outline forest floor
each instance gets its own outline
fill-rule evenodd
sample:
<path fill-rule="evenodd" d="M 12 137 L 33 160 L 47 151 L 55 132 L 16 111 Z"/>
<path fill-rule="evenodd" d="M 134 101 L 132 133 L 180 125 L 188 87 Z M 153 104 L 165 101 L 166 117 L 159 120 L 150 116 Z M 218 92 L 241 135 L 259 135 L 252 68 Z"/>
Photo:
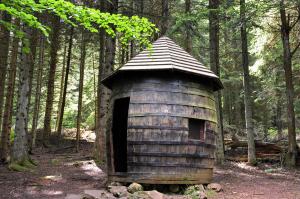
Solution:
<path fill-rule="evenodd" d="M 99 167 L 97 167 L 91 156 L 93 147 L 93 143 L 81 143 L 80 149 L 80 153 L 75 153 L 74 148 L 60 149 L 47 149 L 39 148 L 34 151 L 33 159 L 38 162 L 37 168 L 31 172 L 14 172 L 10 171 L 5 167 L 0 165 L 0 198 L 6 199 L 15 198 L 25 199 L 29 198 L 44 199 L 63 199 L 74 194 L 80 194 L 87 190 L 101 190 L 105 189 L 106 175 Z M 270 198 L 275 199 L 300 199 L 300 170 L 294 170 L 287 171 L 270 165 L 261 165 L 258 167 L 250 167 L 243 163 L 237 163 L 227 162 L 225 166 L 221 168 L 216 168 L 214 174 L 214 182 L 220 183 L 224 190 L 210 197 L 216 199 L 222 198 L 235 199 L 239 198 L 248 199 L 266 199 Z"/>

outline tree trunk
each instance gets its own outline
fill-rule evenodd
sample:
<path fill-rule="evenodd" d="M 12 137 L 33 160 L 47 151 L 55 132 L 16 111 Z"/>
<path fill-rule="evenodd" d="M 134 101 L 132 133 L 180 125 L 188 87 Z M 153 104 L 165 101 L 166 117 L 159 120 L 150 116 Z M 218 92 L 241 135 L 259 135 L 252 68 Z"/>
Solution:
<path fill-rule="evenodd" d="M 51 132 L 51 122 L 53 106 L 54 93 L 54 89 L 55 75 L 57 63 L 57 54 L 59 47 L 60 24 L 60 19 L 57 17 L 53 17 L 52 28 L 51 42 L 50 49 L 50 67 L 48 76 L 47 91 L 46 105 L 45 112 L 44 122 L 43 139 L 43 143 L 44 145 L 48 142 L 49 136 Z"/>
<path fill-rule="evenodd" d="M 98 100 L 98 117 L 97 124 L 98 122 L 97 134 L 98 138 L 96 139 L 99 143 L 98 144 L 99 148 L 96 152 L 96 157 L 100 162 L 105 163 L 106 161 L 106 135 L 107 125 L 106 125 L 108 117 L 109 111 L 110 98 L 111 94 L 110 90 L 108 89 L 99 82 L 98 85 L 99 85 Z M 106 36 L 105 43 L 105 53 L 104 64 L 100 66 L 99 77 L 98 81 L 99 81 L 108 75 L 113 72 L 114 61 L 115 59 L 116 41 L 115 39 L 108 36 Z M 117 13 L 117 9 L 118 1 L 114 0 L 113 3 L 108 5 L 106 10 L 110 13 Z M 101 53 L 100 55 L 100 59 L 101 59 Z M 103 64 L 103 60 L 101 60 Z"/>
<path fill-rule="evenodd" d="M 97 111 L 95 127 L 96 138 L 95 143 L 95 149 L 94 154 L 95 158 L 99 161 L 103 161 L 104 159 L 104 154 L 100 154 L 101 148 L 104 143 L 105 143 L 103 135 L 100 135 L 101 126 L 100 125 L 101 117 L 100 113 L 100 109 L 101 97 L 102 97 L 101 92 L 104 88 L 101 82 L 102 78 L 103 78 L 102 74 L 102 70 L 104 70 L 104 65 L 105 65 L 104 61 L 105 43 L 105 33 L 103 29 L 100 29 L 99 34 L 99 46 L 100 44 L 99 51 L 99 60 L 98 75 L 97 94 L 96 107 Z M 100 8 L 102 12 L 105 12 L 105 8 L 104 1 L 100 1 Z"/>
<path fill-rule="evenodd" d="M 58 106 L 57 116 L 55 128 L 56 132 L 58 132 L 59 119 L 61 114 L 61 109 L 62 99 L 64 87 L 65 70 L 66 64 L 66 60 L 67 44 L 67 33 L 65 33 L 65 36 L 63 58 L 61 77 L 60 86 L 60 90 Z"/>
<path fill-rule="evenodd" d="M 74 29 L 72 25 L 70 32 L 68 48 L 67 57 L 66 70 L 65 74 L 64 87 L 62 99 L 62 102 L 61 107 L 59 120 L 57 133 L 57 137 L 59 137 L 61 135 L 62 129 L 62 125 L 64 113 L 65 104 L 66 100 L 67 91 L 68 79 L 71 63 L 72 48 L 73 44 L 73 37 Z"/>
<path fill-rule="evenodd" d="M 5 84 L 7 69 L 7 63 L 9 48 L 9 39 L 10 33 L 1 23 L 0 25 L 0 69 L 0 133 L 1 131 L 2 115 L 3 111 L 4 97 Z M 11 16 L 5 12 L 2 15 L 2 20 L 6 22 L 10 22 L 11 18 Z"/>
<path fill-rule="evenodd" d="M 294 99 L 294 91 L 292 65 L 292 57 L 289 40 L 291 27 L 290 28 L 289 22 L 287 19 L 284 2 L 284 0 L 281 0 L 280 3 L 281 30 L 281 34 L 283 49 L 283 65 L 285 73 L 286 92 L 287 104 L 287 114 L 288 136 L 288 155 L 287 153 L 285 164 L 289 167 L 294 167 L 296 163 L 297 149 L 296 137 L 295 124 Z"/>
<path fill-rule="evenodd" d="M 80 60 L 80 73 L 79 88 L 78 105 L 77 124 L 76 143 L 76 150 L 78 153 L 79 149 L 80 131 L 81 124 L 82 102 L 83 89 L 84 77 L 84 72 L 86 53 L 86 43 L 85 34 L 84 30 L 82 30 L 81 47 L 80 51 L 81 55 Z"/>
<path fill-rule="evenodd" d="M 276 107 L 276 125 L 278 133 L 278 140 L 281 140 L 283 137 L 283 133 L 282 116 L 281 117 L 282 113 L 282 103 L 281 96 L 279 96 L 277 100 Z"/>
<path fill-rule="evenodd" d="M 12 162 L 19 164 L 21 164 L 29 160 L 27 135 L 28 131 L 27 127 L 28 117 L 28 98 L 29 92 L 30 66 L 31 60 L 30 62 L 31 53 L 26 53 L 22 52 L 21 57 L 21 61 L 19 65 L 19 84 L 18 97 L 16 115 L 15 131 L 15 135 L 12 154 Z M 27 36 L 31 35 L 32 33 L 31 29 L 25 26 L 25 32 Z"/>
<path fill-rule="evenodd" d="M 209 41 L 210 45 L 210 66 L 212 70 L 216 75 L 220 77 L 219 51 L 219 20 L 218 13 L 217 9 L 219 8 L 219 0 L 209 0 L 209 9 L 210 7 L 209 16 L 209 33 L 210 37 Z M 223 121 L 222 114 L 221 95 L 221 91 L 217 91 L 219 92 L 215 92 L 215 103 L 217 111 L 218 126 L 217 131 L 217 146 L 216 159 L 218 164 L 223 164 L 224 160 L 224 148 L 223 139 L 224 141 L 223 132 Z"/>
<path fill-rule="evenodd" d="M 97 119 L 97 81 L 96 76 L 95 61 L 95 56 L 93 51 L 92 55 L 92 59 L 93 73 L 93 84 L 94 98 L 95 102 L 94 107 L 94 129 L 96 129 Z"/>
<path fill-rule="evenodd" d="M 165 35 L 169 26 L 169 5 L 168 0 L 162 0 L 162 12 L 161 27 L 161 34 L 162 36 Z"/>
<path fill-rule="evenodd" d="M 243 71 L 244 77 L 243 75 L 244 91 L 245 115 L 246 129 L 246 130 L 248 142 L 248 163 L 252 164 L 256 164 L 255 148 L 254 137 L 253 121 L 252 114 L 252 93 L 250 85 L 249 63 L 248 58 L 248 43 L 247 39 L 246 22 L 245 12 L 246 12 L 245 0 L 240 0 L 240 17 L 242 24 L 241 29 L 242 51 L 242 59 Z"/>
<path fill-rule="evenodd" d="M 188 53 L 192 53 L 192 37 L 190 24 L 186 24 L 186 43 L 185 41 L 186 46 L 186 50 Z M 191 13 L 191 0 L 185 0 L 185 11 L 186 15 L 190 15 Z"/>
<path fill-rule="evenodd" d="M 35 64 L 36 50 L 36 48 L 38 40 L 38 32 L 35 28 L 34 30 L 33 28 L 32 33 L 30 36 L 30 41 L 29 39 L 30 45 L 30 52 L 31 50 L 30 56 L 30 60 L 29 58 L 30 64 L 29 62 L 30 66 L 29 76 L 30 74 L 29 81 L 29 87 L 28 104 L 28 109 L 29 107 L 28 113 L 30 113 L 31 104 L 32 88 L 33 77 Z"/>
<path fill-rule="evenodd" d="M 36 144 L 36 132 L 39 115 L 40 106 L 40 102 L 42 83 L 43 72 L 44 58 L 45 42 L 45 38 L 41 36 L 40 39 L 39 57 L 38 68 L 38 76 L 36 82 L 36 91 L 34 107 L 32 125 L 32 137 L 31 148 L 34 148 Z"/>
<path fill-rule="evenodd" d="M 8 76 L 8 80 L 6 96 L 5 106 L 3 118 L 2 129 L 0 148 L 0 161 L 7 162 L 8 160 L 10 144 L 10 136 L 12 119 L 13 103 L 14 92 L 16 75 L 17 60 L 19 45 L 19 39 L 16 37 L 14 37 L 12 43 L 12 48 L 11 57 L 10 68 Z M 16 22 L 15 20 L 15 24 L 18 28 L 20 22 L 18 19 Z"/>

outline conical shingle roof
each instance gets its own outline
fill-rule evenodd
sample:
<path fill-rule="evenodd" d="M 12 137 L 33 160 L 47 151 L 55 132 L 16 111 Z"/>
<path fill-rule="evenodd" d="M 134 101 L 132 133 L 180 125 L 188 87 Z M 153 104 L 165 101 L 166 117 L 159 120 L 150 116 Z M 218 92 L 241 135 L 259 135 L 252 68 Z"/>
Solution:
<path fill-rule="evenodd" d="M 147 71 L 166 70 L 170 70 L 188 73 L 199 76 L 199 78 L 204 78 L 212 80 L 215 84 L 215 91 L 223 88 L 222 84 L 219 79 L 214 73 L 193 57 L 169 38 L 164 36 L 155 41 L 152 46 L 152 50 L 145 50 L 140 53 L 123 66 L 102 81 L 106 85 L 119 73 L 127 71 Z"/>

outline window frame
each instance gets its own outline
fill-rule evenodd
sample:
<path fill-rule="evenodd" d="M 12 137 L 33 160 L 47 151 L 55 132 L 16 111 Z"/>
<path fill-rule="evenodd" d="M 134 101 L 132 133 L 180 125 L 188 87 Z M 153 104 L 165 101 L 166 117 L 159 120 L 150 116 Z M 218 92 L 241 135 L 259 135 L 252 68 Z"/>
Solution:
<path fill-rule="evenodd" d="M 188 118 L 188 140 L 192 140 L 205 141 L 206 137 L 206 120 L 192 118 Z M 192 132 L 192 128 L 196 128 L 197 131 L 198 129 L 198 134 L 196 133 L 190 133 Z M 203 136 L 201 136 L 201 129 L 203 129 Z M 197 134 L 197 138 L 193 135 L 195 135 Z"/>

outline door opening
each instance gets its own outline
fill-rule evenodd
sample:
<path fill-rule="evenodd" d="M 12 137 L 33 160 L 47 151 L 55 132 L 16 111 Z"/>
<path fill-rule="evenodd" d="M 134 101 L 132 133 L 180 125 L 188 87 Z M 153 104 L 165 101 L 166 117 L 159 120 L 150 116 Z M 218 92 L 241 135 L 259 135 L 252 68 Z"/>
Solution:
<path fill-rule="evenodd" d="M 115 172 L 127 172 L 127 130 L 128 112 L 130 99 L 131 98 L 128 97 L 124 98 L 116 99 L 114 103 L 113 111 L 112 132 L 113 150 L 114 166 Z"/>

